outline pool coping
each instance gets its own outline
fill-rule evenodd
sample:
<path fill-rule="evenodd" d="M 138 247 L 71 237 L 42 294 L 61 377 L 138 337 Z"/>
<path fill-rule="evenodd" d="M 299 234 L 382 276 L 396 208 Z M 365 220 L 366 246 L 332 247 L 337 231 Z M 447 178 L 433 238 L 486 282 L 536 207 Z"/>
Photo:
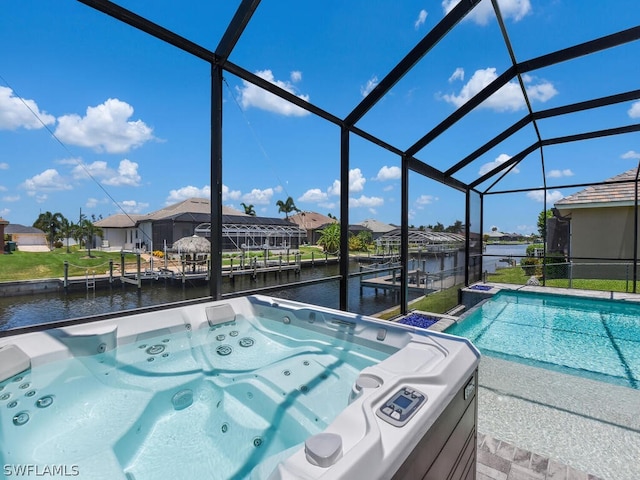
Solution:
<path fill-rule="evenodd" d="M 640 293 L 622 292 L 594 290 L 572 289 L 557 287 L 526 285 L 522 285 L 488 282 L 478 282 L 462 289 L 463 292 L 478 293 L 482 293 L 493 296 L 502 290 L 510 290 L 570 296 L 587 297 L 592 298 L 612 300 L 623 300 L 640 302 Z M 490 290 L 479 290 L 472 288 L 479 285 L 490 286 Z"/>
<path fill-rule="evenodd" d="M 520 285 L 499 283 L 483 282 L 478 282 L 460 290 L 463 300 L 469 300 L 465 304 L 466 310 L 458 317 L 454 317 L 457 324 L 462 322 L 485 302 L 503 290 L 566 296 L 604 300 L 610 300 L 634 302 L 640 302 L 640 293 L 635 293 L 589 290 L 527 285 Z M 489 289 L 477 289 L 476 286 L 480 286 L 489 287 Z"/>

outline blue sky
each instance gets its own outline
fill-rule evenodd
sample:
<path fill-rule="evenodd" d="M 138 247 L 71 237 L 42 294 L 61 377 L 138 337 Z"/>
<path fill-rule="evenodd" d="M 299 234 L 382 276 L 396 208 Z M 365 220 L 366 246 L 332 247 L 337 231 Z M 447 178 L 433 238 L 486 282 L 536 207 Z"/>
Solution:
<path fill-rule="evenodd" d="M 207 64 L 74 1 L 6 0 L 0 24 L 0 215 L 13 223 L 31 225 L 42 211 L 60 212 L 75 221 L 80 213 L 107 216 L 119 212 L 147 213 L 190 197 L 210 195 L 210 70 Z M 229 60 L 340 117 L 346 116 L 389 71 L 452 7 L 456 1 L 329 1 L 313 4 L 263 0 Z M 224 204 L 242 210 L 241 203 L 252 204 L 259 215 L 281 217 L 275 202 L 291 196 L 299 209 L 339 215 L 339 128 L 280 100 L 230 74 L 224 74 Z M 467 101 L 511 64 L 488 0 L 484 0 L 356 125 L 404 150 Z M 640 2 L 629 0 L 610 2 L 567 0 L 503 0 L 499 2 L 518 62 L 636 25 L 640 16 Z M 638 88 L 640 47 L 636 42 L 534 72 L 523 77 L 533 109 L 545 109 Z M 350 223 L 370 218 L 400 224 L 400 158 L 359 138 L 351 136 Z M 439 169 L 446 169 L 526 115 L 525 103 L 516 82 L 511 82 L 415 156 Z M 545 148 L 547 185 L 565 185 L 604 180 L 636 166 L 640 155 L 638 133 Z M 239 2 L 187 2 L 127 0 L 118 3 L 213 51 Z M 424 225 L 464 220 L 464 195 L 412 173 L 410 177 L 410 224 Z M 543 192 L 488 196 L 485 205 L 485 232 L 495 225 L 501 231 L 532 233 L 542 206 Z M 539 123 L 542 136 L 554 137 L 639 122 L 640 102 L 632 102 Z M 529 126 L 455 175 L 467 183 L 536 141 L 534 128 Z M 499 184 L 498 191 L 543 186 L 539 151 L 528 157 Z M 579 189 L 553 188 L 548 192 L 548 204 Z"/>

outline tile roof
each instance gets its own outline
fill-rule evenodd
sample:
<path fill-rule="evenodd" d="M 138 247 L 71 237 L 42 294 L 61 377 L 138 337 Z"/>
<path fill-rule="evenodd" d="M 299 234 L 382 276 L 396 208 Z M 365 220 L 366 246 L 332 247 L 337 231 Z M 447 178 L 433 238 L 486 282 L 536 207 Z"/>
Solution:
<path fill-rule="evenodd" d="M 325 225 L 336 222 L 336 220 L 322 214 L 314 212 L 301 212 L 289 217 L 289 221 L 296 224 L 300 227 L 306 230 L 314 230 L 319 228 Z"/>
<path fill-rule="evenodd" d="M 4 232 L 7 234 L 36 234 L 43 235 L 45 234 L 42 230 L 35 227 L 22 225 L 18 224 L 12 223 L 5 226 Z"/>
<path fill-rule="evenodd" d="M 128 227 L 133 228 L 136 224 L 136 222 L 145 218 L 145 215 L 140 215 L 132 214 L 128 215 L 124 214 L 115 214 L 103 219 L 96 221 L 95 224 L 97 227 L 104 228 L 126 228 Z"/>
<path fill-rule="evenodd" d="M 209 199 L 205 198 L 190 198 L 183 201 L 153 212 L 146 217 L 145 220 L 157 220 L 174 217 L 184 213 L 204 213 L 209 214 L 211 208 Z M 244 216 L 246 214 L 230 207 L 222 206 L 222 215 L 235 215 Z"/>
<path fill-rule="evenodd" d="M 103 228 L 124 228 L 133 227 L 139 222 L 152 220 L 175 219 L 179 217 L 184 221 L 198 221 L 205 222 L 210 220 L 210 200 L 205 198 L 190 198 L 180 202 L 173 204 L 149 214 L 116 214 L 95 222 L 96 226 Z M 249 216 L 244 213 L 230 207 L 222 206 L 222 215 Z M 190 214 L 194 218 L 188 218 Z M 201 215 L 207 216 L 201 218 Z"/>
<path fill-rule="evenodd" d="M 374 219 L 368 219 L 360 222 L 360 224 L 375 233 L 386 233 L 391 231 L 397 228 L 392 225 L 384 223 Z"/>
<path fill-rule="evenodd" d="M 574 194 L 555 202 L 555 206 L 560 209 L 564 208 L 577 207 L 597 206 L 601 207 L 605 204 L 611 204 L 607 206 L 634 204 L 635 200 L 635 180 L 637 172 L 637 168 L 633 168 L 623 173 L 608 179 L 603 184 L 590 186 Z M 626 182 L 630 183 L 613 183 L 616 182 Z"/>

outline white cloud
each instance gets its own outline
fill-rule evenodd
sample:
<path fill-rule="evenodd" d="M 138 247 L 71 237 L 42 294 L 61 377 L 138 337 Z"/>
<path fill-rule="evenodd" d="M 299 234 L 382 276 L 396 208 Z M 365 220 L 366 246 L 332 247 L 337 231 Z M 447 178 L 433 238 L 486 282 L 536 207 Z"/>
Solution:
<path fill-rule="evenodd" d="M 639 118 L 640 116 L 640 101 L 635 101 L 630 108 L 627 113 L 628 113 L 629 117 L 634 118 Z"/>
<path fill-rule="evenodd" d="M 325 208 L 329 210 L 332 210 L 338 207 L 338 204 L 334 202 L 323 202 L 318 204 L 319 207 Z"/>
<path fill-rule="evenodd" d="M 526 106 L 523 95 L 518 82 L 512 81 L 506 84 L 480 105 L 481 108 L 488 108 L 497 111 L 516 111 L 522 109 Z M 462 88 L 458 94 L 442 95 L 443 99 L 459 108 L 481 91 L 498 77 L 495 68 L 491 67 L 490 68 L 482 69 L 475 71 L 472 77 Z M 530 76 L 523 76 L 526 90 L 531 102 L 535 101 L 546 102 L 558 93 L 554 86 L 550 82 L 542 81 L 536 84 L 531 83 L 536 80 Z"/>
<path fill-rule="evenodd" d="M 554 203 L 565 197 L 559 190 L 555 190 L 553 191 L 547 191 L 547 196 L 546 200 L 548 205 L 554 204 Z M 543 203 L 545 198 L 544 192 L 544 188 L 540 190 L 531 191 L 527 193 L 527 197 L 537 202 Z"/>
<path fill-rule="evenodd" d="M 366 97 L 378 84 L 379 82 L 378 77 L 374 75 L 374 76 L 369 79 L 366 84 L 366 85 L 360 87 L 360 90 L 362 97 Z"/>
<path fill-rule="evenodd" d="M 447 82 L 451 83 L 456 80 L 464 80 L 464 69 L 460 67 L 458 67 L 449 78 Z"/>
<path fill-rule="evenodd" d="M 302 196 L 298 198 L 298 201 L 305 202 L 311 202 L 315 203 L 322 202 L 326 201 L 328 198 L 328 194 L 317 188 L 313 188 L 315 189 L 310 189 L 305 192 Z"/>
<path fill-rule="evenodd" d="M 103 183 L 113 186 L 139 186 L 141 178 L 137 171 L 138 167 L 138 164 L 127 159 L 123 159 L 119 164 L 118 168 L 117 175 L 105 180 Z"/>
<path fill-rule="evenodd" d="M 512 157 L 506 154 L 505 154 L 501 154 L 493 161 L 485 164 L 481 166 L 478 173 L 482 176 L 509 160 Z M 519 173 L 519 168 L 515 167 L 509 172 L 515 174 Z"/>
<path fill-rule="evenodd" d="M 43 172 L 25 181 L 21 186 L 25 189 L 30 196 L 34 196 L 39 192 L 47 192 L 67 190 L 73 189 L 70 184 L 54 169 L 48 169 Z"/>
<path fill-rule="evenodd" d="M 223 184 L 222 191 L 222 201 L 236 200 L 240 199 L 241 195 L 241 191 L 237 190 L 230 190 L 229 187 Z M 202 190 L 207 189 L 207 194 L 206 198 L 210 198 L 210 189 L 208 185 Z"/>
<path fill-rule="evenodd" d="M 504 19 L 512 19 L 517 22 L 527 15 L 531 10 L 530 0 L 498 0 L 501 13 Z M 488 24 L 489 20 L 495 17 L 492 5 L 490 0 L 483 0 L 469 13 L 468 17 L 478 25 L 484 25 Z M 442 4 L 445 14 L 448 14 L 461 0 L 443 0 Z"/>
<path fill-rule="evenodd" d="M 358 198 L 349 198 L 349 207 L 353 208 L 362 207 L 373 207 L 380 206 L 384 204 L 384 199 L 377 197 L 369 197 L 362 195 Z"/>
<path fill-rule="evenodd" d="M 401 178 L 401 169 L 396 166 L 386 167 L 388 166 L 383 166 L 379 171 L 377 176 L 373 179 L 379 181 L 396 180 Z"/>
<path fill-rule="evenodd" d="M 621 155 L 621 158 L 626 159 L 640 159 L 640 153 L 633 151 L 635 150 L 631 150 L 625 153 L 626 154 Z"/>
<path fill-rule="evenodd" d="M 169 196 L 167 198 L 165 204 L 169 205 L 191 198 L 205 198 L 209 199 L 211 194 L 210 188 L 211 187 L 207 185 L 202 188 L 197 187 L 189 185 L 189 186 L 179 188 L 179 189 L 170 190 Z M 225 186 L 223 184 L 223 201 L 224 199 Z"/>
<path fill-rule="evenodd" d="M 298 71 L 292 71 L 290 75 L 290 79 L 292 83 L 296 83 L 301 81 L 302 79 L 302 72 Z"/>
<path fill-rule="evenodd" d="M 0 170 L 8 170 L 9 168 L 9 164 L 5 162 L 0 162 Z"/>
<path fill-rule="evenodd" d="M 108 173 L 109 169 L 106 161 L 97 161 L 86 165 L 82 164 L 76 165 L 72 170 L 72 174 L 74 179 L 88 179 L 90 175 L 97 179 L 109 175 Z"/>
<path fill-rule="evenodd" d="M 19 201 L 21 197 L 19 195 L 16 195 L 12 196 L 6 196 L 2 198 L 3 201 L 11 203 Z"/>
<path fill-rule="evenodd" d="M 438 198 L 431 195 L 423 195 L 425 194 L 421 195 L 415 200 L 415 204 L 416 204 L 418 209 L 422 209 L 426 205 L 432 204 L 433 202 L 438 200 Z"/>
<path fill-rule="evenodd" d="M 271 203 L 274 192 L 274 188 L 268 188 L 263 190 L 259 189 L 252 189 L 251 192 L 242 195 L 242 199 L 244 203 L 250 204 L 261 205 L 267 205 Z"/>
<path fill-rule="evenodd" d="M 550 170 L 547 174 L 548 179 L 549 178 L 556 178 L 569 177 L 574 175 L 574 173 L 569 169 L 553 169 L 555 170 Z"/>
<path fill-rule="evenodd" d="M 4 209 L 0 209 L 0 217 L 7 217 L 11 211 L 11 210 L 7 208 L 2 208 Z"/>
<path fill-rule="evenodd" d="M 349 193 L 359 192 L 363 190 L 366 182 L 366 179 L 359 168 L 349 170 Z M 331 196 L 339 196 L 340 194 L 341 183 L 340 180 L 334 180 L 333 184 L 327 188 L 327 194 Z"/>
<path fill-rule="evenodd" d="M 9 190 L 7 188 L 7 187 L 0 185 L 0 192 L 5 191 Z"/>
<path fill-rule="evenodd" d="M 127 103 L 119 100 L 110 98 L 102 104 L 95 107 L 88 107 L 84 117 L 75 114 L 65 115 L 58 118 L 58 125 L 55 134 L 61 141 L 75 145 L 92 148 L 98 151 L 105 151 L 109 153 L 123 153 L 140 146 L 146 142 L 153 139 L 152 129 L 140 120 L 128 121 L 135 109 Z"/>
<path fill-rule="evenodd" d="M 392 185 L 388 185 L 384 187 L 383 190 L 384 191 L 386 192 L 394 190 L 394 186 Z"/>
<path fill-rule="evenodd" d="M 328 195 L 335 196 L 340 196 L 340 190 L 341 182 L 338 180 L 334 180 L 333 184 L 327 189 L 327 191 Z"/>
<path fill-rule="evenodd" d="M 426 10 L 422 9 L 419 13 L 418 17 L 414 24 L 414 29 L 418 30 L 420 26 L 424 24 L 428 15 L 428 13 Z"/>
<path fill-rule="evenodd" d="M 117 171 L 109 167 L 106 161 L 96 161 L 87 165 L 82 164 L 77 166 L 72 169 L 72 174 L 75 179 L 86 179 L 90 176 L 104 185 L 115 186 L 131 186 L 136 187 L 140 185 L 141 178 L 137 171 L 138 164 L 127 159 L 123 159 L 119 164 Z"/>
<path fill-rule="evenodd" d="M 309 114 L 309 112 L 255 85 L 243 80 L 243 87 L 236 87 L 240 96 L 239 100 L 243 108 L 253 107 L 279 114 L 287 116 L 304 116 Z M 311 98 L 307 95 L 297 95 L 295 87 L 291 81 L 286 81 L 276 80 L 271 70 L 256 71 L 256 75 L 300 98 L 308 102 Z M 292 72 L 291 77 L 294 81 L 298 81 L 302 76 L 301 72 Z"/>
<path fill-rule="evenodd" d="M 99 204 L 99 200 L 95 198 L 88 198 L 86 202 L 85 201 L 85 206 L 88 208 L 94 208 Z"/>
<path fill-rule="evenodd" d="M 366 178 L 362 174 L 361 170 L 358 168 L 349 170 L 349 191 L 350 193 L 362 191 L 366 182 Z"/>
<path fill-rule="evenodd" d="M 126 200 L 119 203 L 121 208 L 121 209 L 130 214 L 136 214 L 143 213 L 149 207 L 149 203 L 142 202 L 138 202 L 134 200 Z"/>
<path fill-rule="evenodd" d="M 71 165 L 75 166 L 81 164 L 83 160 L 79 157 L 75 158 L 71 157 L 72 158 L 68 158 L 55 160 L 55 163 L 61 165 Z"/>
<path fill-rule="evenodd" d="M 38 129 L 43 128 L 43 124 L 50 125 L 55 123 L 55 117 L 46 113 L 45 111 L 41 111 L 35 101 L 27 99 L 21 99 L 13 94 L 13 90 L 7 87 L 0 86 L 0 130 L 15 130 L 19 128 L 32 129 Z"/>

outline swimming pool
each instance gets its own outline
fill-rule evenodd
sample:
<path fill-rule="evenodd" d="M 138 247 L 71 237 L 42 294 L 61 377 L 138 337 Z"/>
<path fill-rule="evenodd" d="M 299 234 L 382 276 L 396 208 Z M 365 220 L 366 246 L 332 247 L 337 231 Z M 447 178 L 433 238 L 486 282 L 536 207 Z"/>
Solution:
<path fill-rule="evenodd" d="M 80 478 L 121 480 L 216 478 L 354 478 L 361 473 L 367 478 L 387 478 L 418 461 L 420 467 L 456 470 L 461 479 L 475 466 L 475 394 L 478 353 L 468 341 L 323 308 L 261 296 L 254 296 L 138 314 L 0 338 L 0 459 L 6 476 L 51 476 L 52 472 Z M 451 444 L 440 425 L 435 441 L 427 433 L 443 422 L 455 429 L 457 443 Z M 424 461 L 432 452 L 449 451 Z M 327 437 L 332 450 L 326 455 Z"/>
<path fill-rule="evenodd" d="M 482 353 L 488 355 L 637 389 L 640 383 L 640 305 L 632 302 L 503 290 L 492 298 L 471 311 L 458 323 L 448 328 L 445 332 L 469 338 Z"/>

